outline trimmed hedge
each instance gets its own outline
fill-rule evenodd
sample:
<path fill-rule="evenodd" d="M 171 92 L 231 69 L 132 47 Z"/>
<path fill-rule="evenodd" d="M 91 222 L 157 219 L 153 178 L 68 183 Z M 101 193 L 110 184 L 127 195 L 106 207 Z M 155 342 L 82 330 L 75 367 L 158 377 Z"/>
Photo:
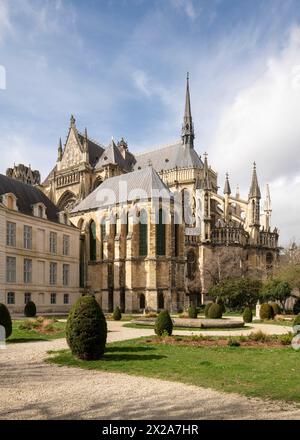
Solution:
<path fill-rule="evenodd" d="M 190 306 L 188 310 L 188 314 L 189 318 L 194 319 L 196 319 L 198 314 L 198 310 L 196 306 L 192 305 L 193 306 Z"/>
<path fill-rule="evenodd" d="M 117 321 L 121 320 L 122 316 L 120 308 L 117 306 L 114 310 L 113 315 L 113 319 Z"/>
<path fill-rule="evenodd" d="M 73 355 L 80 359 L 87 360 L 97 360 L 101 358 L 105 350 L 107 335 L 107 325 L 106 320 L 101 308 L 96 300 L 94 296 L 87 295 L 79 298 L 72 308 L 69 314 L 66 327 L 66 338 Z"/>
<path fill-rule="evenodd" d="M 272 307 L 273 311 L 273 316 L 275 317 L 276 315 L 281 313 L 281 309 L 279 305 L 275 302 L 271 302 L 270 305 Z"/>
<path fill-rule="evenodd" d="M 269 320 L 274 318 L 273 309 L 270 304 L 266 303 L 263 303 L 260 308 L 260 319 L 263 320 Z"/>
<path fill-rule="evenodd" d="M 36 307 L 34 302 L 32 301 L 28 301 L 25 306 L 24 311 L 24 315 L 27 317 L 35 317 L 36 315 Z"/>
<path fill-rule="evenodd" d="M 161 311 L 156 319 L 154 328 L 155 332 L 158 336 L 162 336 L 164 332 L 167 332 L 168 336 L 172 335 L 173 328 L 173 324 L 172 320 L 168 311 L 162 310 L 164 311 Z"/>
<path fill-rule="evenodd" d="M 251 323 L 253 319 L 253 317 L 252 310 L 248 307 L 246 307 L 243 313 L 243 321 L 246 323 Z"/>
<path fill-rule="evenodd" d="M 12 333 L 12 322 L 9 310 L 8 309 L 5 304 L 0 303 L 0 325 L 1 325 L 5 328 L 6 338 L 8 338 Z"/>
<path fill-rule="evenodd" d="M 206 318 L 207 318 L 209 317 L 208 313 L 210 308 L 213 303 L 214 302 L 210 302 L 205 305 L 204 313 Z"/>
<path fill-rule="evenodd" d="M 293 324 L 294 326 L 299 325 L 300 325 L 300 314 L 299 312 L 294 320 Z"/>
<path fill-rule="evenodd" d="M 223 310 L 222 305 L 215 303 L 214 303 L 209 307 L 208 314 L 208 318 L 213 319 L 218 319 L 222 318 L 222 312 Z"/>

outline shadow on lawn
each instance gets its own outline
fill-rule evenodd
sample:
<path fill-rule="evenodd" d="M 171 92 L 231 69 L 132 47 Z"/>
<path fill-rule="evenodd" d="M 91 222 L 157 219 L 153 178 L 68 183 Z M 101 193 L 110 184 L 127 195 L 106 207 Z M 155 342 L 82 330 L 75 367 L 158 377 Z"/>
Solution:
<path fill-rule="evenodd" d="M 135 346 L 137 347 L 131 346 L 114 346 L 112 347 L 107 347 L 105 351 L 106 353 L 123 352 L 130 352 L 128 353 L 135 352 L 143 352 L 156 349 L 155 347 L 147 346 Z"/>
<path fill-rule="evenodd" d="M 10 338 L 6 340 L 6 343 L 18 343 L 35 342 L 48 341 L 48 339 L 42 338 L 39 339 L 35 338 Z"/>

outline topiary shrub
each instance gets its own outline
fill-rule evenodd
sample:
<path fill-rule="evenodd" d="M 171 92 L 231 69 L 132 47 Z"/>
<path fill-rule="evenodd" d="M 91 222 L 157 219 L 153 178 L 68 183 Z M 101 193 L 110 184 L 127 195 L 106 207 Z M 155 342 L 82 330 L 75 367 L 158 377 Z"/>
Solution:
<path fill-rule="evenodd" d="M 213 319 L 218 319 L 222 318 L 222 306 L 216 303 L 214 303 L 209 307 L 208 314 L 208 318 Z"/>
<path fill-rule="evenodd" d="M 281 309 L 279 305 L 275 302 L 270 302 L 272 303 L 269 303 L 272 308 L 273 312 L 273 316 L 275 317 L 276 315 L 281 313 Z"/>
<path fill-rule="evenodd" d="M 273 314 L 273 310 L 270 304 L 266 303 L 263 303 L 260 308 L 260 319 L 263 320 L 268 320 L 273 319 L 274 315 Z"/>
<path fill-rule="evenodd" d="M 188 310 L 188 314 L 189 318 L 194 319 L 196 319 L 198 314 L 198 311 L 196 307 L 197 306 L 191 305 Z"/>
<path fill-rule="evenodd" d="M 172 320 L 168 311 L 161 311 L 156 319 L 154 328 L 155 332 L 158 336 L 162 336 L 165 331 L 169 336 L 172 335 L 173 328 L 173 324 Z"/>
<path fill-rule="evenodd" d="M 294 326 L 299 325 L 300 325 L 300 313 L 298 313 L 294 320 L 293 324 Z"/>
<path fill-rule="evenodd" d="M 9 310 L 8 309 L 5 304 L 0 303 L 0 325 L 2 325 L 5 329 L 6 338 L 8 338 L 12 333 L 12 322 Z"/>
<path fill-rule="evenodd" d="M 208 318 L 208 313 L 210 308 L 213 303 L 214 302 L 210 302 L 205 305 L 204 313 L 206 318 Z"/>
<path fill-rule="evenodd" d="M 28 301 L 25 306 L 24 311 L 25 316 L 28 317 L 35 317 L 36 315 L 36 307 L 34 302 L 32 301 Z"/>
<path fill-rule="evenodd" d="M 295 302 L 293 306 L 293 314 L 297 315 L 298 314 L 300 313 L 300 298 L 298 298 Z"/>
<path fill-rule="evenodd" d="M 226 312 L 226 308 L 222 298 L 218 298 L 216 302 L 218 304 L 222 307 L 222 313 L 225 313 Z"/>
<path fill-rule="evenodd" d="M 113 319 L 117 321 L 121 320 L 122 316 L 120 308 L 117 306 L 114 310 L 113 315 Z"/>
<path fill-rule="evenodd" d="M 101 308 L 96 300 L 94 296 L 86 295 L 87 296 L 80 297 L 73 306 L 69 314 L 66 327 L 66 338 L 73 355 L 84 360 L 97 360 L 101 358 L 105 350 L 107 335 L 107 325 L 106 320 Z"/>
<path fill-rule="evenodd" d="M 253 318 L 252 310 L 248 307 L 246 307 L 243 313 L 243 321 L 246 323 L 251 323 Z"/>

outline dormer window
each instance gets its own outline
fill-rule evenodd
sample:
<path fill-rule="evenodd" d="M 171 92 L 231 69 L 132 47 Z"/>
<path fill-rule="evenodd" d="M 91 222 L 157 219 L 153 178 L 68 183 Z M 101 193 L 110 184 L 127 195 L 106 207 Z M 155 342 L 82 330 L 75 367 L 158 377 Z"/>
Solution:
<path fill-rule="evenodd" d="M 2 202 L 8 209 L 18 211 L 17 203 L 17 199 L 15 195 L 12 193 L 2 194 Z"/>
<path fill-rule="evenodd" d="M 37 203 L 32 206 L 33 210 L 33 214 L 36 218 L 37 217 L 44 219 L 47 219 L 46 210 L 46 206 L 42 203 Z"/>
<path fill-rule="evenodd" d="M 59 213 L 59 221 L 61 224 L 70 225 L 68 215 L 66 212 L 63 211 Z"/>

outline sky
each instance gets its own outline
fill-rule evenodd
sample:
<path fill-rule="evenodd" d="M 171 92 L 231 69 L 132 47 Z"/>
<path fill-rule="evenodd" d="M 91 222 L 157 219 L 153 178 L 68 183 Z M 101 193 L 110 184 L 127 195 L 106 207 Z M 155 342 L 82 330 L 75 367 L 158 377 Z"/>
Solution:
<path fill-rule="evenodd" d="M 219 184 L 222 192 L 226 171 L 229 175 L 232 191 L 239 185 L 242 198 L 247 197 L 251 180 L 252 164 L 256 161 L 259 180 L 264 197 L 266 183 L 270 185 L 273 209 L 271 225 L 279 227 L 282 246 L 292 240 L 300 241 L 300 0 L 153 0 L 0 0 L 0 173 L 15 163 L 24 163 L 40 170 L 44 179 L 56 162 L 59 137 L 65 142 L 71 113 L 75 116 L 78 129 L 83 131 L 86 126 L 89 136 L 107 146 L 112 136 L 117 140 L 124 136 L 132 153 L 171 143 L 179 138 L 183 115 L 186 72 L 190 73 L 191 104 L 196 136 L 195 147 L 199 154 L 207 152 L 210 165 L 218 172 Z"/>

